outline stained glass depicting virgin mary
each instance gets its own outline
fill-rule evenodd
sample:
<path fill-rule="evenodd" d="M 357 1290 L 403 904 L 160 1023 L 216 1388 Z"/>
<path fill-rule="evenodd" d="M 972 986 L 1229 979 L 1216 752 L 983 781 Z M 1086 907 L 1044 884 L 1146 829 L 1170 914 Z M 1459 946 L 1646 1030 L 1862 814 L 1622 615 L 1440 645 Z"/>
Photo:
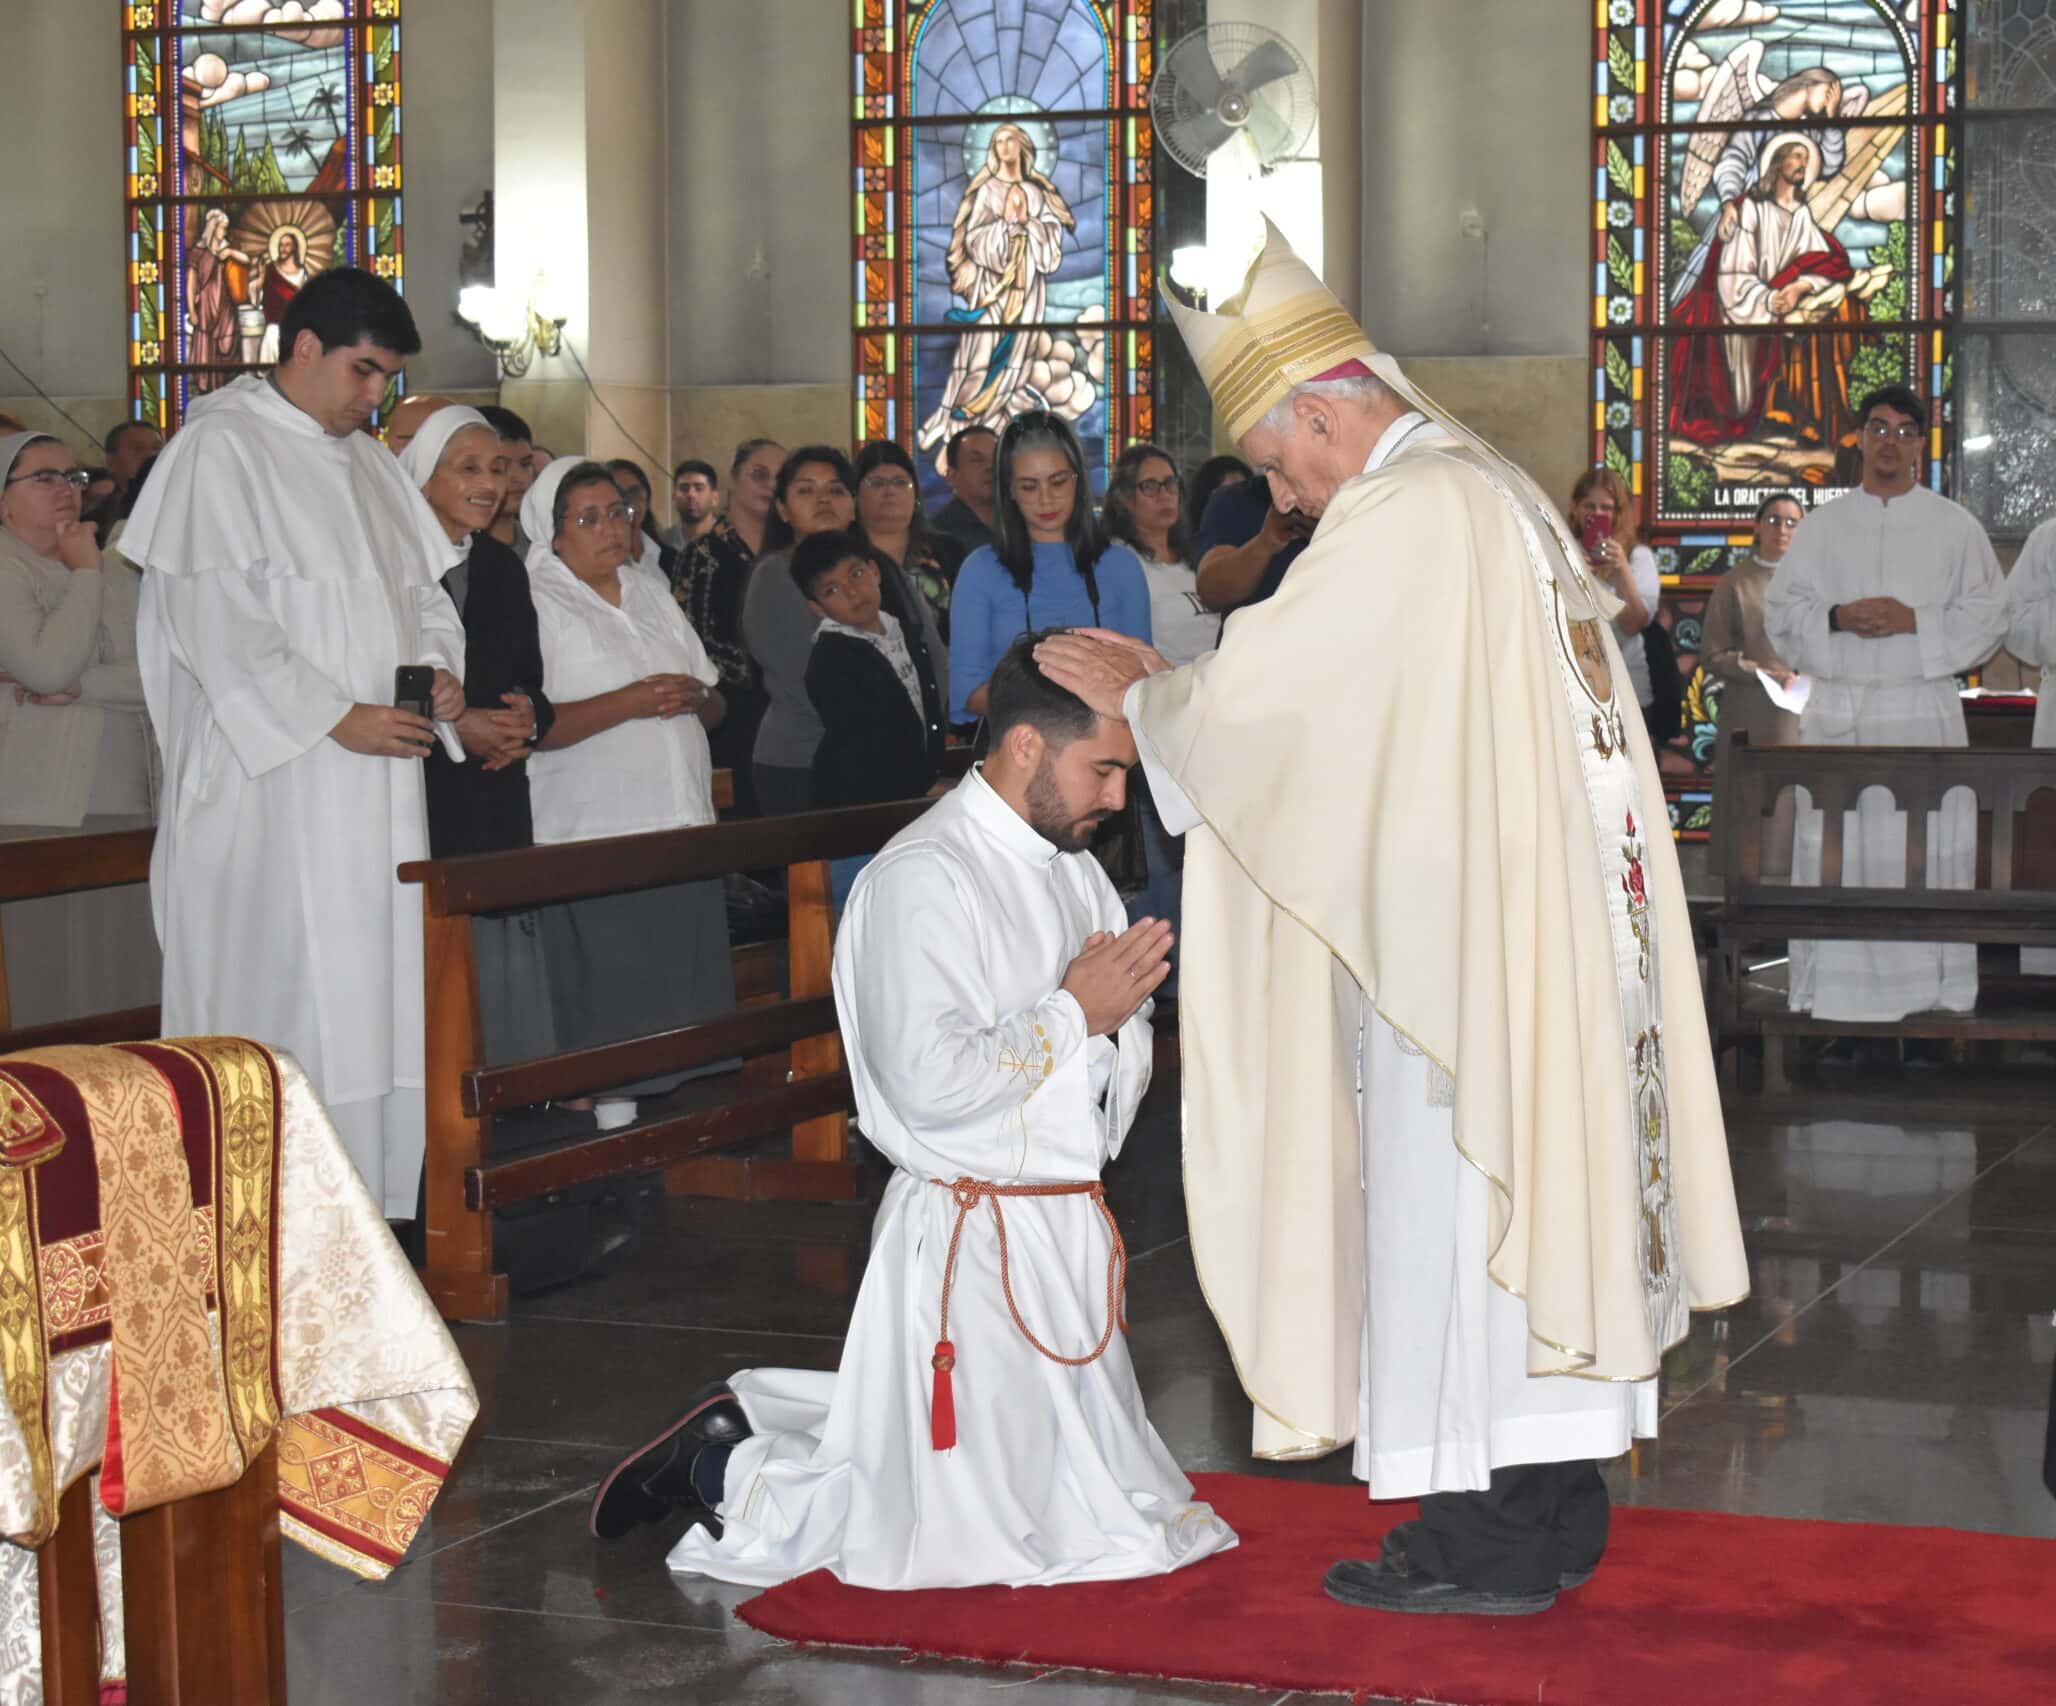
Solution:
<path fill-rule="evenodd" d="M 953 221 L 946 263 L 952 292 L 960 304 L 947 311 L 948 322 L 963 326 L 941 402 L 921 428 L 920 446 L 929 450 L 975 423 L 1000 428 L 1016 413 L 1046 405 L 1027 379 L 1034 339 L 1018 330 L 1046 318 L 1046 280 L 1061 264 L 1066 236 L 1076 230 L 1076 220 L 1062 193 L 1036 168 L 1037 150 L 1027 132 L 1013 124 L 1000 124 L 992 134 L 985 163 L 967 185 Z"/>

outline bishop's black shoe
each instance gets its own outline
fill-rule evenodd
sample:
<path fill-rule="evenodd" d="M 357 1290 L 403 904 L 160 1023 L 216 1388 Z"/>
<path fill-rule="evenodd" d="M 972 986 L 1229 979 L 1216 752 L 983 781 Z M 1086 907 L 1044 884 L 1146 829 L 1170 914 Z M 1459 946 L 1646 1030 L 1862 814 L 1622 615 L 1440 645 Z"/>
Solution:
<path fill-rule="evenodd" d="M 753 1431 L 736 1398 L 725 1383 L 715 1382 L 696 1391 L 682 1414 L 653 1439 L 618 1464 L 600 1484 L 589 1510 L 589 1530 L 600 1539 L 616 1539 L 642 1524 L 664 1520 L 681 1512 L 689 1516 L 688 1526 L 705 1525 L 719 1539 L 722 1525 L 708 1496 L 710 1479 L 715 1487 L 719 1479 L 693 1473 L 707 1455 L 718 1451 L 721 1459 Z"/>
<path fill-rule="evenodd" d="M 1411 1567 L 1407 1548 L 1408 1536 L 1419 1526 L 1417 1521 L 1409 1520 L 1396 1525 L 1386 1533 L 1382 1542 L 1380 1562 L 1389 1570 L 1405 1571 Z M 1597 1565 L 1578 1569 L 1568 1569 L 1559 1574 L 1558 1591 L 1572 1591 L 1591 1581 Z"/>
<path fill-rule="evenodd" d="M 1556 1588 L 1525 1594 L 1497 1593 L 1463 1587 L 1413 1571 L 1410 1566 L 1392 1567 L 1382 1557 L 1377 1560 L 1343 1560 L 1328 1569 L 1323 1586 L 1330 1597 L 1349 1606 L 1407 1614 L 1456 1614 L 1482 1616 L 1525 1616 L 1548 1610 L 1556 1601 Z"/>

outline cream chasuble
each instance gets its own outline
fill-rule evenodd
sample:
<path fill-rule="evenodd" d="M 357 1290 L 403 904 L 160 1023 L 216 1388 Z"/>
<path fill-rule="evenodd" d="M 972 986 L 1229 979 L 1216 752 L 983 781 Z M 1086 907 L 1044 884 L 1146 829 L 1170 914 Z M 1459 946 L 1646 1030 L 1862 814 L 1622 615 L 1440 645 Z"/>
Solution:
<path fill-rule="evenodd" d="M 354 754 L 327 736 L 354 703 L 392 704 L 396 666 L 423 663 L 463 675 L 464 631 L 439 576 L 461 556 L 391 454 L 365 433 L 333 438 L 264 379 L 247 376 L 215 393 L 167 445 L 122 538 L 123 552 L 144 569 L 137 643 L 144 689 L 165 765 L 150 887 L 164 956 L 163 1033 L 246 1035 L 295 1054 L 359 1169 L 388 1218 L 413 1217 L 424 1144 L 422 916 L 418 891 L 397 884 L 396 866 L 428 855 L 421 763 Z"/>
<path fill-rule="evenodd" d="M 1135 688 L 1130 721 L 1202 821 L 1188 836 L 1181 991 L 1188 1201 L 1198 1273 L 1255 1406 L 1258 1455 L 1315 1456 L 1361 1434 L 1357 1464 L 1378 1495 L 1484 1486 L 1491 1465 L 1611 1454 L 1654 1418 L 1645 1388 L 1694 1307 L 1720 1307 L 1746 1294 L 1747 1281 L 1690 933 L 1663 796 L 1601 596 L 1585 579 L 1558 517 L 1530 482 L 1426 403 L 1387 357 L 1371 355 L 1376 375 L 1438 418 L 1338 492 L 1278 595 L 1231 617 L 1219 652 Z M 1449 1271 L 1422 1283 L 1427 1249 L 1399 1242 L 1424 1214 L 1448 1228 L 1430 1239 Z"/>
<path fill-rule="evenodd" d="M 1590 593 L 1547 574 L 1554 515 L 1517 473 L 1416 414 L 1389 429 L 1360 479 L 1339 493 L 1315 538 L 1323 585 L 1285 583 L 1299 612 L 1247 641 L 1241 618 L 1164 714 L 1176 674 L 1138 685 L 1129 702 L 1157 790 L 1196 832 L 1187 851 L 1187 906 L 1203 894 L 1211 914 L 1188 914 L 1184 955 L 1208 989 L 1185 988 L 1187 1171 L 1196 1263 L 1252 1397 L 1259 1456 L 1313 1456 L 1355 1437 L 1354 1469 L 1378 1498 L 1487 1487 L 1495 1466 L 1615 1455 L 1655 1427 L 1655 1357 L 1683 1334 L 1686 1306 L 1727 1302 L 1747 1289 L 1690 950 L 1667 834 L 1652 849 L 1641 831 L 1654 770 L 1629 761 L 1618 650 Z M 1516 658 L 1495 680 L 1469 668 L 1454 695 L 1424 667 L 1396 681 L 1381 655 L 1305 679 L 1377 678 L 1363 699 L 1290 707 L 1254 684 L 1317 629 L 1360 651 L 1363 634 L 1408 635 L 1408 667 L 1436 604 L 1374 564 L 1436 561 L 1433 534 L 1482 541 L 1434 625 L 1429 656 Z M 1372 729 L 1365 751 L 1385 755 L 1366 809 L 1348 810 L 1351 777 L 1316 760 L 1259 799 L 1236 801 L 1235 766 L 1274 778 L 1276 757 L 1256 763 L 1254 742 L 1339 758 L 1320 726 Z M 1516 778 L 1556 766 L 1553 790 L 1468 788 L 1464 730 L 1490 727 L 1524 694 L 1530 709 L 1495 761 Z M 1380 893 L 1458 907 L 1467 891 L 1498 916 L 1499 949 L 1467 953 L 1401 906 L 1378 912 Z M 1302 786 L 1309 842 L 1392 870 L 1392 886 L 1293 861 L 1293 833 L 1251 833 Z M 1480 869 L 1452 887 L 1441 882 L 1450 842 L 1379 808 L 1427 789 L 1447 800 Z M 1617 1028 L 1562 1026 L 1558 1043 L 1592 1062 L 1582 1088 L 1518 1047 L 1525 1010 L 1546 1027 L 1565 1014 L 1604 1012 L 1610 999 Z M 1666 1070 L 1664 951 L 1683 955 L 1687 1037 L 1697 1027 L 1699 1060 Z M 1504 1112 L 1525 1104 L 1525 1153 L 1465 1130 L 1466 1095 Z M 1215 997 L 1220 986 L 1271 990 L 1252 1041 Z M 1475 1034 L 1477 1072 L 1450 1069 L 1460 1051 L 1419 1040 L 1453 1003 L 1455 1035 Z M 1522 1293 L 1572 1301 L 1567 1332 L 1533 1326 Z M 1612 1323 L 1574 1311 L 1581 1269 L 1614 1305 Z M 1423 951 L 1469 962 L 1459 980 L 1409 977 Z M 1644 1361 L 1591 1378 L 1611 1329 Z M 1191 738 L 1192 757 L 1159 787 L 1164 739 Z M 1613 955 L 1578 957 L 1564 928 L 1577 919 L 1576 941 L 1612 941 Z M 1516 854 L 1546 824 L 1563 857 Z M 1238 1119 L 1266 1133 L 1260 1149 L 1227 1141 Z M 1473 612 L 1496 618 L 1467 646 L 1456 637 Z M 1698 1105 L 1674 1121 L 1669 1107 L 1682 1080 Z M 1390 963 L 1389 993 L 1352 968 Z M 1550 1143 L 1557 1120 L 1586 1134 L 1577 1146 Z M 1516 928 L 1533 942 L 1537 979 L 1513 946 Z M 1462 526 L 1432 512 L 1454 498 L 1470 511 Z M 1242 841 L 1223 844 L 1222 824 L 1244 810 Z M 1329 1241 L 1301 1240 L 1295 1227 L 1326 1223 Z M 1290 896 L 1251 889 L 1268 869 Z M 1261 1203 L 1261 1221 L 1238 1220 L 1237 1200 Z M 1329 1177 L 1325 1215 L 1307 1175 Z M 1236 681 L 1251 695 L 1241 716 L 1229 707 Z M 1503 986 L 1497 1015 L 1485 995 L 1488 977 Z M 1479 846 L 1496 819 L 1499 859 Z M 1327 945 L 1354 935 L 1351 960 Z M 1573 1227 L 1586 1249 L 1548 1234 Z M 1316 830 L 1324 804 L 1345 814 Z M 1304 1332 L 1310 1310 L 1327 1342 Z M 1279 714 L 1309 725 L 1296 739 Z"/>
<path fill-rule="evenodd" d="M 2007 649 L 2024 664 L 2040 667 L 2039 694 L 2033 733 L 2036 747 L 2056 747 L 2056 519 L 2039 525 L 2029 536 L 2007 579 L 2010 622 L 2006 640 Z M 2056 975 L 2056 948 L 2022 948 L 2022 971 L 2038 975 Z"/>
<path fill-rule="evenodd" d="M 838 1372 L 749 1369 L 730 1382 L 756 1430 L 727 1464 L 721 1541 L 695 1528 L 669 1554 L 673 1570 L 766 1585 L 824 1567 L 852 1585 L 899 1589 L 1120 1579 L 1169 1571 L 1234 1545 L 1236 1536 L 1194 1493 L 1147 1419 L 1122 1331 L 1084 1367 L 1060 1366 L 1029 1344 L 1007 1305 L 991 1202 L 963 1219 L 949 1307 L 957 1445 L 937 1451 L 931 1437 L 932 1355 L 958 1204 L 948 1182 L 964 1177 L 994 1183 L 1093 1181 L 1120 1149 L 1151 1076 L 1148 1007 L 1112 1038 L 1086 1036 L 1082 1009 L 1060 985 L 1090 934 L 1128 928 L 1120 898 L 1089 854 L 1060 854 L 974 772 L 877 855 L 858 880 L 838 931 L 832 981 L 864 1136 L 894 1163 Z M 1023 1321 L 1057 1355 L 1081 1357 L 1099 1341 L 1109 1309 L 1109 1226 L 1083 1194 L 1003 1200 L 1008 1278 Z"/>
<path fill-rule="evenodd" d="M 1985 661 L 2007 635 L 2007 594 L 1995 555 L 1977 520 L 1954 502 L 1918 485 L 1888 501 L 1859 488 L 1808 514 L 1772 581 L 1765 614 L 1769 637 L 1790 666 L 1815 680 L 1800 726 L 1801 745 L 1964 747 L 1969 743 L 1956 675 Z M 1933 1008 L 1969 1012 L 1977 1002 L 1976 950 L 1974 944 L 1894 943 L 1834 940 L 1791 944 L 1790 1005 L 1831 1021 L 1889 1021 Z M 1904 887 L 1906 817 L 1881 790 L 1867 790 L 1845 818 L 1843 880 L 1849 886 Z M 1934 888 L 1972 887 L 1975 877 L 1977 822 L 1974 795 L 1955 789 L 1927 822 L 1927 879 Z M 1915 610 L 1917 632 L 1875 639 L 1829 628 L 1831 607 L 1879 596 L 1894 597 Z M 1823 815 L 1799 789 L 1791 880 L 1801 886 L 1820 882 Z"/>

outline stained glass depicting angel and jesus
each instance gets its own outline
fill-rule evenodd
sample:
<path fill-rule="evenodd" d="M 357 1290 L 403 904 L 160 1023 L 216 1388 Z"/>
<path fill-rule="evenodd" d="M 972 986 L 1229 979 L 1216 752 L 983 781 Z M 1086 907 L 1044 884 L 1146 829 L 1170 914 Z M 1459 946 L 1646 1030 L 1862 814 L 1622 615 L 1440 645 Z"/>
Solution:
<path fill-rule="evenodd" d="M 278 357 L 279 324 L 306 281 L 333 265 L 363 264 L 400 283 L 398 0 L 167 0 L 125 7 L 132 399 L 139 415 L 173 426 L 190 398 Z"/>
<path fill-rule="evenodd" d="M 1599 254 L 1595 362 L 1596 433 L 1602 458 L 1633 477 L 1658 526 L 1731 526 L 1746 519 L 1766 490 L 1787 489 L 1811 500 L 1854 483 L 1858 403 L 1874 386 L 1898 381 L 1938 394 L 1945 358 L 1914 329 L 1942 317 L 1951 281 L 1946 244 L 1936 257 L 1948 186 L 1946 30 L 1954 0 L 1599 0 Z M 1929 476 L 1941 485 L 1947 460 L 1935 454 Z"/>
<path fill-rule="evenodd" d="M 1147 435 L 1152 421 L 1150 132 L 1145 109 L 1151 56 L 1150 0 L 855 0 L 857 435 L 898 438 L 916 450 L 927 495 L 939 495 L 948 440 L 973 424 L 998 429 L 1027 409 L 1049 410 L 1072 422 L 1098 477 L 1129 438 Z"/>

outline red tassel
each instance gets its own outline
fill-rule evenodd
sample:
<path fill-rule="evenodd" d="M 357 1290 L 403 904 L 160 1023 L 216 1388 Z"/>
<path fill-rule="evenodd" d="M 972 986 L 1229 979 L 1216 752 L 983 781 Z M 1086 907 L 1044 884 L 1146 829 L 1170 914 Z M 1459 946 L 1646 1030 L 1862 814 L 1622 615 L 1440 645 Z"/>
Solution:
<path fill-rule="evenodd" d="M 933 1448 L 938 1451 L 950 1450 L 956 1445 L 956 1423 L 951 1375 L 955 1360 L 953 1343 L 945 1338 L 937 1342 L 932 1361 L 934 1373 L 931 1408 L 931 1434 Z"/>

